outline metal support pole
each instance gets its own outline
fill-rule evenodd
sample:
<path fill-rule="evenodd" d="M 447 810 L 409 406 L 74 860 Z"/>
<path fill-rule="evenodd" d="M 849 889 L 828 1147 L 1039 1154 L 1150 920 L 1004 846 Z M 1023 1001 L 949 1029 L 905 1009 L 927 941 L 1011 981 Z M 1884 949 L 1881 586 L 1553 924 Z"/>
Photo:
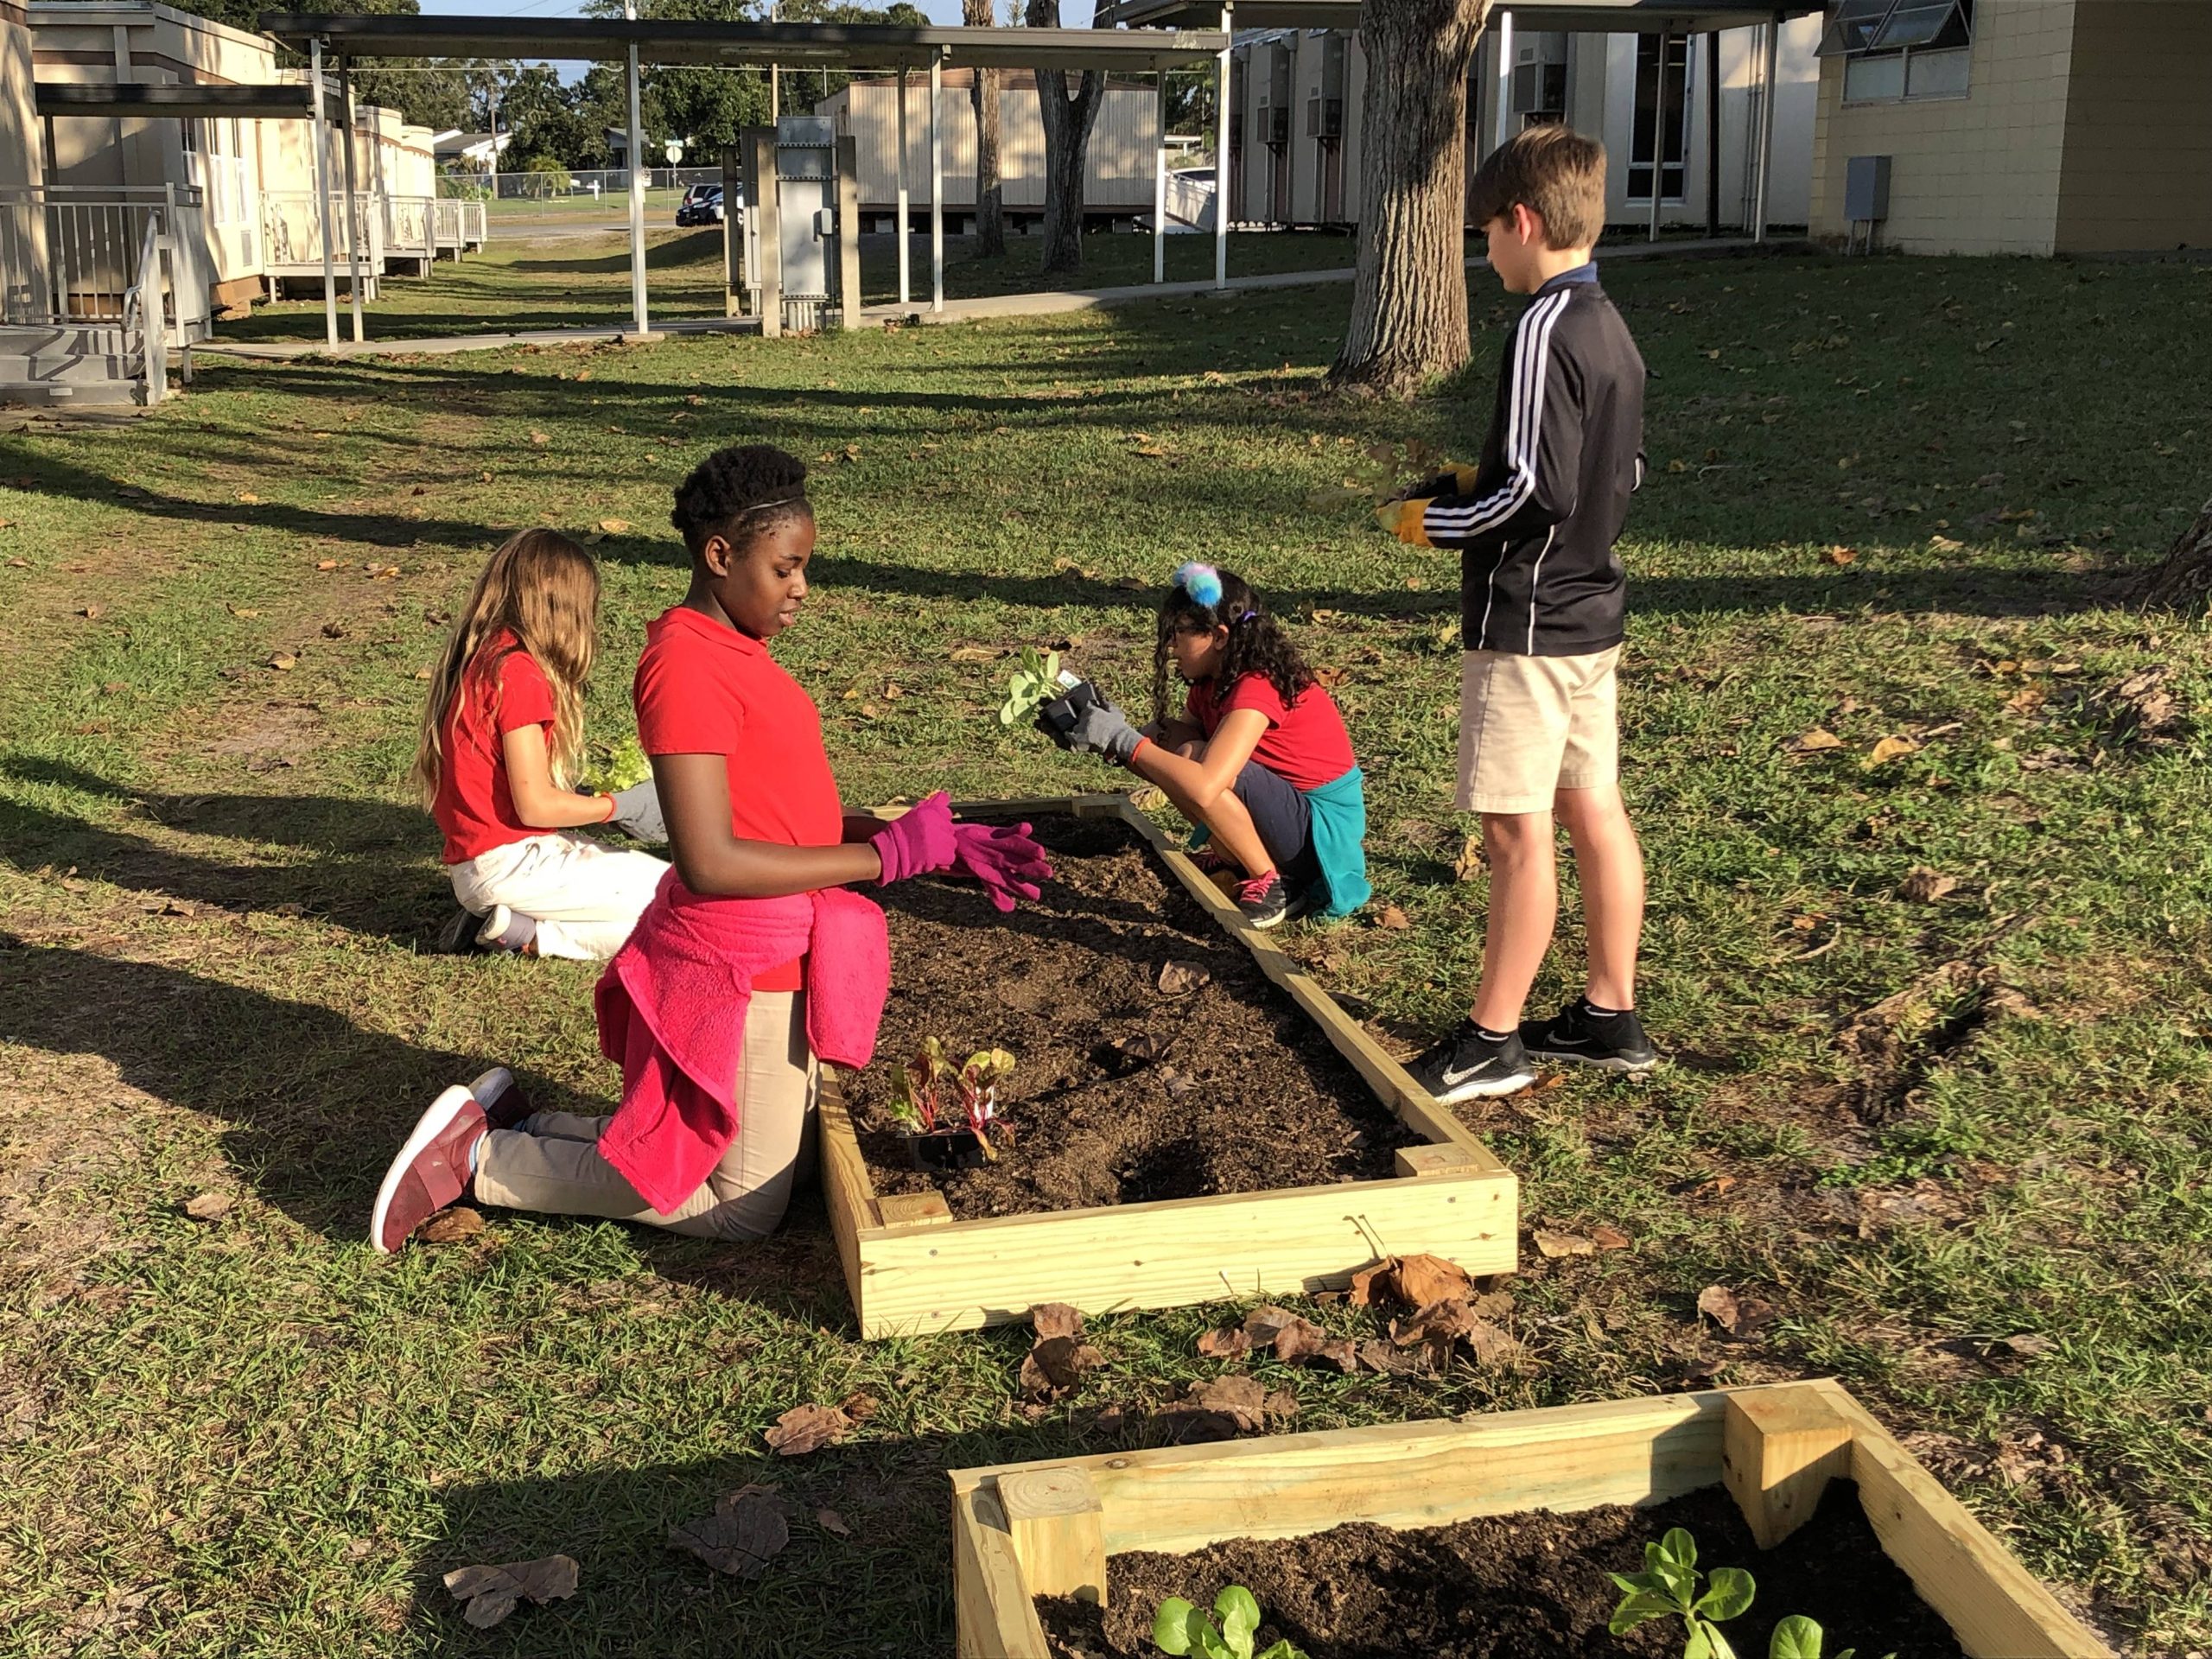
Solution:
<path fill-rule="evenodd" d="M 939 106 L 941 102 L 943 54 L 939 53 L 931 61 L 929 128 L 931 159 L 931 227 L 932 275 L 932 312 L 942 312 L 944 308 L 944 256 L 943 174 Z"/>
<path fill-rule="evenodd" d="M 898 73 L 896 197 L 897 218 L 896 235 L 899 302 L 902 307 L 911 302 L 909 226 L 909 181 L 907 104 L 908 71 L 902 66 Z"/>
<path fill-rule="evenodd" d="M 1720 143 L 1721 112 L 1719 35 L 1717 30 L 1706 34 L 1706 126 L 1707 130 L 1706 236 L 1715 239 L 1719 234 Z"/>
<path fill-rule="evenodd" d="M 645 171 L 640 164 L 645 160 L 640 109 L 640 75 L 638 48 L 633 44 L 628 48 L 626 71 L 628 106 L 629 219 L 633 332 L 641 337 L 648 332 L 647 293 L 645 232 Z"/>
<path fill-rule="evenodd" d="M 1502 14 L 1497 35 L 1497 92 L 1493 147 L 1502 147 L 1511 135 L 1511 81 L 1513 44 L 1513 17 L 1509 10 Z"/>
<path fill-rule="evenodd" d="M 1221 8 L 1221 28 L 1225 41 L 1217 60 L 1217 154 L 1215 205 L 1215 288 L 1224 291 L 1228 288 L 1227 263 L 1230 201 L 1230 161 L 1231 143 L 1230 90 L 1232 73 L 1233 28 L 1232 6 L 1225 0 Z"/>
<path fill-rule="evenodd" d="M 312 130 L 316 201 L 315 216 L 321 251 L 327 344 L 334 348 L 339 342 L 329 205 L 327 105 L 322 73 L 322 41 L 319 38 L 310 41 L 310 78 L 314 105 Z"/>
<path fill-rule="evenodd" d="M 1667 72 L 1670 35 L 1662 29 L 1659 33 L 1655 94 L 1655 112 L 1649 240 L 1654 244 L 1659 239 L 1665 156 Z"/>
<path fill-rule="evenodd" d="M 1753 239 L 1760 244 L 1766 241 L 1770 200 L 1778 59 L 1778 39 L 1783 20 L 1778 13 L 1765 26 L 1762 92 L 1759 124 Z"/>
<path fill-rule="evenodd" d="M 1164 282 L 1166 182 L 1166 128 L 1168 115 L 1167 73 L 1164 68 L 1157 73 L 1157 111 L 1155 147 L 1153 282 L 1157 284 Z"/>
<path fill-rule="evenodd" d="M 765 340 L 781 336 L 784 308 L 781 253 L 781 224 L 776 137 L 776 127 L 747 128 L 744 133 L 748 173 L 756 200 L 747 207 L 759 216 L 755 245 L 759 264 L 761 334 Z"/>
<path fill-rule="evenodd" d="M 348 258 L 352 332 L 354 343 L 364 340 L 362 286 L 357 186 L 357 166 L 354 154 L 356 118 L 350 84 L 350 61 L 342 54 L 338 63 L 344 127 L 343 180 L 346 194 L 345 227 L 348 241 Z"/>
<path fill-rule="evenodd" d="M 859 256 L 860 225 L 857 137 L 848 136 L 836 138 L 835 151 L 837 181 L 836 225 L 838 245 L 839 327 L 843 332 L 859 327 L 863 301 Z"/>

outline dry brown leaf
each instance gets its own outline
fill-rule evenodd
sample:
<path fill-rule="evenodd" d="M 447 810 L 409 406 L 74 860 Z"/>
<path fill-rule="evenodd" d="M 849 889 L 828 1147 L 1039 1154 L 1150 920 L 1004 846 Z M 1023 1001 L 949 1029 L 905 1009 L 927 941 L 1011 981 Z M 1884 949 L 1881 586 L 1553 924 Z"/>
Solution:
<path fill-rule="evenodd" d="M 670 1528 L 668 1547 L 693 1554 L 722 1573 L 742 1579 L 758 1579 L 766 1573 L 769 1561 L 790 1543 L 787 1503 L 772 1488 L 752 1484 L 718 1499 L 713 1514 Z"/>
<path fill-rule="evenodd" d="M 1781 1317 L 1778 1308 L 1758 1297 L 1738 1295 L 1724 1286 L 1714 1285 L 1699 1293 L 1697 1309 L 1732 1336 L 1751 1336 L 1775 1323 Z"/>
<path fill-rule="evenodd" d="M 1415 1308 L 1437 1301 L 1465 1297 L 1471 1292 L 1471 1280 L 1464 1269 L 1446 1259 L 1426 1253 L 1399 1258 L 1388 1280 L 1387 1290 L 1398 1300 Z"/>
<path fill-rule="evenodd" d="M 2024 686 L 2005 702 L 2004 706 L 2009 712 L 2023 716 L 2032 715 L 2047 701 L 2047 694 L 2042 687 L 2031 684 Z"/>
<path fill-rule="evenodd" d="M 1592 1229 L 1591 1236 L 1592 1241 L 1600 1251 L 1629 1249 L 1632 1243 L 1630 1236 L 1622 1230 L 1609 1224 L 1600 1224 Z"/>
<path fill-rule="evenodd" d="M 1898 893 L 1901 897 L 1914 902 L 1932 903 L 1952 893 L 1959 885 L 1957 878 L 1939 873 L 1923 866 L 1914 868 L 1899 885 Z"/>
<path fill-rule="evenodd" d="M 766 1443 L 781 1457 L 802 1455 L 841 1442 L 851 1423 L 840 1408 L 808 1403 L 782 1413 L 775 1426 L 766 1431 Z"/>
<path fill-rule="evenodd" d="M 477 1210 L 466 1206 L 454 1206 L 435 1215 L 419 1229 L 416 1236 L 424 1243 L 436 1244 L 453 1243 L 483 1233 L 486 1230 L 484 1217 Z"/>
<path fill-rule="evenodd" d="M 1200 1336 L 1196 1351 L 1202 1357 L 1230 1359 L 1243 1357 L 1250 1352 L 1253 1340 L 1243 1327 L 1224 1326 L 1210 1330 Z"/>
<path fill-rule="evenodd" d="M 1463 883 L 1476 880 L 1483 872 L 1485 867 L 1483 837 L 1479 830 L 1467 835 L 1452 865 L 1455 879 Z"/>
<path fill-rule="evenodd" d="M 1078 1309 L 1069 1304 L 1057 1302 L 1035 1305 L 1030 1309 L 1029 1319 L 1036 1337 L 1040 1339 L 1080 1335 L 1084 1329 L 1084 1317 Z"/>
<path fill-rule="evenodd" d="M 1870 770 L 1892 760 L 1918 753 L 1921 747 L 1917 741 L 1907 736 L 1891 734 L 1879 739 L 1862 764 L 1862 768 Z"/>
<path fill-rule="evenodd" d="M 1993 1346 L 2014 1357 L 2024 1358 L 2038 1357 L 2056 1351 L 2057 1344 L 2054 1338 L 2042 1334 L 2020 1334 L 1998 1339 Z"/>
<path fill-rule="evenodd" d="M 816 1511 L 816 1520 L 818 1526 L 836 1536 L 849 1538 L 853 1535 L 853 1528 L 837 1510 L 822 1507 Z"/>
<path fill-rule="evenodd" d="M 335 640 L 347 638 L 350 631 L 343 622 L 333 620 L 325 623 L 322 626 L 321 632 L 323 637 Z"/>
<path fill-rule="evenodd" d="M 1599 1247 L 1592 1239 L 1580 1235 L 1538 1229 L 1534 1230 L 1533 1238 L 1541 1254 L 1550 1259 L 1595 1255 Z"/>
<path fill-rule="evenodd" d="M 542 430 L 533 429 L 529 433 L 529 442 L 535 446 L 543 446 L 550 443 L 550 435 Z"/>
<path fill-rule="evenodd" d="M 626 533 L 631 527 L 628 521 L 615 518 L 608 518 L 598 522 L 597 528 L 603 533 L 612 536 L 620 536 Z"/>
<path fill-rule="evenodd" d="M 1171 959 L 1163 964 L 1157 979 L 1158 988 L 1164 994 L 1172 996 L 1179 996 L 1206 984 L 1211 979 L 1210 971 L 1198 963 Z"/>
<path fill-rule="evenodd" d="M 1959 550 L 1965 545 L 1961 540 L 1940 534 L 1933 534 L 1929 539 L 1929 545 L 1936 550 L 1947 552 Z"/>
<path fill-rule="evenodd" d="M 463 1605 L 463 1618 L 471 1626 L 484 1630 L 501 1623 L 524 1599 L 539 1605 L 575 1594 L 581 1572 L 577 1561 L 563 1554 L 532 1560 L 495 1566 L 463 1567 L 444 1574 L 443 1585 Z"/>
<path fill-rule="evenodd" d="M 1846 747 L 1842 739 L 1824 728 L 1815 727 L 1785 742 L 1783 746 L 1786 753 L 1802 754 L 1836 750 Z"/>
<path fill-rule="evenodd" d="M 880 1411 L 880 1402 L 875 1396 L 863 1390 L 855 1390 L 840 1402 L 838 1408 L 843 1412 L 851 1422 L 856 1424 L 867 1421 Z"/>
<path fill-rule="evenodd" d="M 327 571 L 334 570 L 338 568 L 340 562 L 334 559 L 328 559 L 317 562 L 315 568 L 318 571 Z"/>
<path fill-rule="evenodd" d="M 79 613 L 87 619 L 97 620 L 103 613 L 105 608 L 101 604 L 94 603 L 83 607 Z"/>
<path fill-rule="evenodd" d="M 1835 566 L 1845 566 L 1854 563 L 1858 556 L 1855 549 L 1842 545 L 1834 545 L 1826 550 L 1821 556 L 1824 563 Z"/>
<path fill-rule="evenodd" d="M 1083 1342 L 1079 1336 L 1070 1334 L 1040 1338 L 1023 1361 L 1020 1375 L 1020 1389 L 1024 1398 L 1041 1402 L 1058 1400 L 1078 1387 L 1084 1376 L 1104 1363 L 1100 1351 Z"/>
<path fill-rule="evenodd" d="M 279 652 L 272 655 L 268 660 L 266 665 L 272 670 L 279 671 L 289 671 L 296 666 L 296 658 L 288 653 Z"/>
<path fill-rule="evenodd" d="M 996 661 L 1002 653 L 996 648 L 975 645 L 965 645 L 955 648 L 950 654 L 950 660 L 957 663 L 977 663 Z"/>
<path fill-rule="evenodd" d="M 234 1201 L 232 1194 L 210 1191 L 200 1192 L 191 1198 L 183 1205 L 184 1213 L 191 1218 L 204 1222 L 218 1221 L 229 1212 Z"/>
<path fill-rule="evenodd" d="M 1400 931 L 1409 929 L 1412 925 L 1409 916 L 1396 904 L 1386 904 L 1377 914 L 1376 919 L 1377 926 L 1387 930 Z"/>

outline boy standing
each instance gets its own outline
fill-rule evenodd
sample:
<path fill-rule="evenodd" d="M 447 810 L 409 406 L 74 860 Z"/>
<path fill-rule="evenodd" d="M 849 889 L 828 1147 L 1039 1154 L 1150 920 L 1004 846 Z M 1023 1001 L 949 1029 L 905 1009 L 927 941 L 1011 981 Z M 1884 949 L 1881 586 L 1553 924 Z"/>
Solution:
<path fill-rule="evenodd" d="M 1641 1073 L 1657 1059 L 1635 1013 L 1635 974 L 1644 900 L 1642 856 L 1617 784 L 1616 664 L 1624 635 L 1624 570 L 1614 552 L 1632 493 L 1641 485 L 1644 365 L 1622 320 L 1599 286 L 1592 250 L 1605 223 L 1605 159 L 1601 144 L 1558 124 L 1521 131 L 1483 162 L 1470 188 L 1473 217 L 1488 236 L 1490 266 L 1509 292 L 1533 296 L 1507 342 L 1492 423 L 1478 463 L 1416 486 L 1377 512 L 1385 526 L 1413 545 L 1461 548 L 1463 670 L 1456 805 L 1480 814 L 1491 884 L 1482 978 L 1468 1020 L 1414 1066 L 1413 1076 L 1443 1103 L 1515 1092 L 1534 1080 L 1531 1056 Z M 1554 815 L 1572 838 L 1584 901 L 1590 954 L 1586 993 L 1551 1020 L 1522 1024 L 1522 1009 L 1551 939 L 1557 912 Z"/>

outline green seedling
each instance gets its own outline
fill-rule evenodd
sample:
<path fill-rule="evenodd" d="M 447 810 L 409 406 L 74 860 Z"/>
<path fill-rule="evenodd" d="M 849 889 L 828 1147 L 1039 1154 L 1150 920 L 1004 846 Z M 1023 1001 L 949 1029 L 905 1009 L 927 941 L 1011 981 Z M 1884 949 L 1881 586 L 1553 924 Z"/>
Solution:
<path fill-rule="evenodd" d="M 944 1045 L 935 1037 L 927 1037 L 899 1070 L 889 1112 L 893 1122 L 914 1135 L 954 1134 L 964 1129 L 975 1135 L 987 1160 L 995 1160 L 988 1130 L 996 1116 L 998 1085 L 1014 1071 L 1015 1062 L 1010 1052 L 998 1048 L 973 1053 L 957 1069 L 948 1058 Z"/>
<path fill-rule="evenodd" d="M 589 766 L 583 783 L 593 792 L 614 794 L 652 778 L 651 764 L 633 734 L 611 744 L 592 743 L 586 747 Z"/>
<path fill-rule="evenodd" d="M 1823 1659 L 1824 1631 L 1817 1622 L 1802 1615 L 1792 1615 L 1783 1619 L 1773 1631 L 1769 1648 L 1769 1659 Z M 1834 1656 L 1832 1659 L 1854 1659 L 1856 1649 L 1847 1649 Z M 1893 1652 L 1885 1659 L 1897 1659 Z"/>
<path fill-rule="evenodd" d="M 1608 1623 L 1611 1633 L 1622 1635 L 1649 1619 L 1679 1617 L 1686 1627 L 1682 1659 L 1738 1659 L 1733 1648 L 1718 1628 L 1718 1622 L 1738 1617 L 1751 1605 L 1755 1587 L 1751 1575 L 1739 1568 L 1714 1568 L 1700 1593 L 1695 1541 L 1687 1529 L 1669 1529 L 1661 1541 L 1645 1545 L 1646 1571 L 1631 1575 L 1609 1574 L 1624 1596 Z"/>
<path fill-rule="evenodd" d="M 1010 728 L 1030 719 L 1039 707 L 1061 695 L 1065 688 L 1060 680 L 1059 656 L 1057 652 L 1041 653 L 1033 647 L 1025 647 L 1008 683 L 1008 695 L 998 713 L 1001 725 Z"/>
<path fill-rule="evenodd" d="M 1262 1615 L 1255 1596 L 1243 1586 L 1232 1585 L 1222 1590 L 1212 1609 L 1220 1624 L 1185 1599 L 1171 1597 L 1162 1603 L 1155 1616 L 1152 1639 L 1160 1650 L 1171 1656 L 1197 1656 L 1197 1659 L 1307 1659 L 1285 1637 L 1255 1656 L 1254 1647 Z"/>

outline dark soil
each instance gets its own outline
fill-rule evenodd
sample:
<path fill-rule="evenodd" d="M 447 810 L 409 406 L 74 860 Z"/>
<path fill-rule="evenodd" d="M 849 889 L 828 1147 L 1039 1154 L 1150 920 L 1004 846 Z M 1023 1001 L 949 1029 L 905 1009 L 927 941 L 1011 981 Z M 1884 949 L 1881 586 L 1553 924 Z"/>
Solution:
<path fill-rule="evenodd" d="M 1381 1103 L 1305 1013 L 1268 982 L 1244 948 L 1193 901 L 1127 823 L 1059 816 L 1036 823 L 1057 870 L 1041 900 L 1002 918 L 972 886 L 910 881 L 883 893 L 892 938 L 893 985 L 873 1065 L 842 1083 L 876 1188 L 886 1194 L 941 1190 L 957 1219 L 1298 1187 L 1392 1176 L 1394 1149 L 1419 1141 Z M 997 1162 L 940 1175 L 914 1170 L 904 1141 L 886 1116 L 898 1065 L 932 1033 L 957 1058 L 994 1046 L 1012 1052 L 1018 1069 L 1001 1090 Z M 1177 995 L 1160 989 L 1161 970 L 1170 961 L 1204 969 L 1206 982 Z"/>
<path fill-rule="evenodd" d="M 1037 1607 L 1058 1659 L 1149 1654 L 1152 1617 L 1170 1595 L 1210 1608 L 1223 1586 L 1241 1583 L 1254 1592 L 1265 1615 L 1258 1647 L 1285 1636 L 1313 1659 L 1676 1659 L 1684 1642 L 1679 1620 L 1649 1621 L 1624 1637 L 1609 1635 L 1606 1624 L 1621 1596 L 1606 1574 L 1642 1571 L 1643 1546 L 1673 1526 L 1687 1527 L 1696 1539 L 1700 1569 L 1734 1565 L 1750 1571 L 1758 1586 L 1751 1610 L 1721 1627 L 1738 1654 L 1751 1659 L 1767 1654 L 1772 1626 L 1796 1613 L 1821 1624 L 1830 1654 L 1853 1646 L 1863 1659 L 1955 1659 L 1961 1646 L 1881 1548 L 1849 1482 L 1834 1482 L 1813 1519 L 1771 1553 L 1759 1551 L 1726 1489 L 1713 1487 L 1643 1510 L 1613 1505 L 1567 1515 L 1537 1511 L 1402 1532 L 1362 1522 L 1294 1540 L 1234 1540 L 1185 1556 L 1130 1553 L 1109 1559 L 1107 1610 L 1064 1599 L 1039 1599 Z"/>

